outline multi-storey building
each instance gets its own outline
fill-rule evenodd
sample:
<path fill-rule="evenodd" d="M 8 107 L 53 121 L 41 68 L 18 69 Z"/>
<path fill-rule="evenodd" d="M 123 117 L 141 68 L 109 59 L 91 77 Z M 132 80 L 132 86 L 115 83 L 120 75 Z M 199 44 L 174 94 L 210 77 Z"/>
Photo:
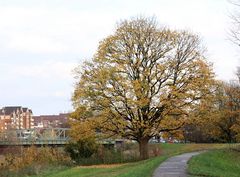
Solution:
<path fill-rule="evenodd" d="M 32 111 L 33 110 L 19 106 L 15 106 L 13 107 L 4 107 L 1 109 L 0 110 L 0 131 L 2 131 L 12 129 L 28 129 L 33 128 L 33 124 Z"/>
<path fill-rule="evenodd" d="M 33 116 L 34 122 L 34 127 L 37 128 L 65 128 L 69 127 L 68 123 L 68 119 L 69 115 L 68 113 L 62 113 L 58 115 L 47 115 Z"/>

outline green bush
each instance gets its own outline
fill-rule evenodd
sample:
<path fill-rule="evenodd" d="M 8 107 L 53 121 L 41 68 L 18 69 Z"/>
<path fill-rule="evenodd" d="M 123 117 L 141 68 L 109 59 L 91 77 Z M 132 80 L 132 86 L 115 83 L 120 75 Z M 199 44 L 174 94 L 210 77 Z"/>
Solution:
<path fill-rule="evenodd" d="M 91 157 L 96 151 L 97 153 L 98 146 L 94 139 L 90 139 L 86 140 L 79 140 L 76 142 L 72 142 L 67 145 L 66 144 L 65 150 L 68 154 L 69 152 L 70 157 L 77 162 L 80 160 L 78 159 L 87 158 Z"/>
<path fill-rule="evenodd" d="M 73 160 L 79 165 L 91 165 L 104 164 L 123 163 L 127 162 L 131 162 L 139 160 L 138 155 L 138 154 L 132 152 L 134 151 L 128 152 L 127 152 L 123 150 L 118 150 L 113 148 L 109 149 L 108 146 L 100 145 L 98 145 L 97 151 L 94 153 L 89 157 L 79 157 Z"/>

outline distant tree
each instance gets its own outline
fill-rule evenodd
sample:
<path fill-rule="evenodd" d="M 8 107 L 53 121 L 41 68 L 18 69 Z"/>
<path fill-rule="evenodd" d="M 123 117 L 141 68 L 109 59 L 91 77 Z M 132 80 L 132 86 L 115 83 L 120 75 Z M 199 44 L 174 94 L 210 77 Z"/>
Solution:
<path fill-rule="evenodd" d="M 197 36 L 185 31 L 175 31 L 165 28 L 158 28 L 157 24 L 154 18 L 147 18 L 142 17 L 129 20 L 125 20 L 118 24 L 116 31 L 111 35 L 100 42 L 98 49 L 91 62 L 87 62 L 76 70 L 76 74 L 79 80 L 76 84 L 74 94 L 72 99 L 76 111 L 75 118 L 79 123 L 87 121 L 92 121 L 100 128 L 102 132 L 106 132 L 110 135 L 118 135 L 129 139 L 136 140 L 139 144 L 140 158 L 144 159 L 148 158 L 148 142 L 153 136 L 157 135 L 161 132 L 167 132 L 176 130 L 183 126 L 189 112 L 200 100 L 205 98 L 209 93 L 209 85 L 211 85 L 213 76 L 211 68 L 205 60 L 200 40 Z"/>
<path fill-rule="evenodd" d="M 230 31 L 230 40 L 235 44 L 238 46 L 240 46 L 240 0 L 229 0 L 230 3 L 235 6 L 235 11 L 233 11 L 230 15 L 231 20 L 232 24 Z"/>
<path fill-rule="evenodd" d="M 235 6 L 235 12 L 234 10 L 230 16 L 232 21 L 232 23 L 234 25 L 231 26 L 230 33 L 230 40 L 239 47 L 240 45 L 240 0 L 229 0 L 229 2 Z M 238 79 L 238 86 L 240 83 L 240 67 L 237 67 L 237 70 L 236 75 Z M 236 86 L 236 81 L 235 84 Z"/>
<path fill-rule="evenodd" d="M 237 67 L 237 70 L 236 75 L 238 79 L 238 83 L 240 84 L 240 67 Z"/>
<path fill-rule="evenodd" d="M 193 123 L 187 122 L 182 129 L 183 133 L 183 137 L 184 142 L 188 142 L 203 143 L 208 143 L 215 142 L 209 134 L 205 133 L 207 128 L 207 127 L 200 126 L 197 122 L 191 122 Z"/>
<path fill-rule="evenodd" d="M 234 137 L 235 141 L 240 142 L 240 86 L 239 82 L 235 81 L 226 86 L 226 94 L 227 98 L 226 103 L 226 112 L 225 116 L 228 117 L 230 124 L 232 124 L 231 129 L 231 130 L 235 136 Z"/>
<path fill-rule="evenodd" d="M 201 130 L 201 133 L 208 137 L 210 141 L 221 142 L 230 142 L 228 143 L 236 142 L 240 140 L 240 87 L 238 82 L 233 82 L 227 83 L 219 82 L 217 87 L 212 93 L 213 99 L 207 102 L 203 102 L 195 112 L 195 116 L 194 123 L 196 129 Z"/>

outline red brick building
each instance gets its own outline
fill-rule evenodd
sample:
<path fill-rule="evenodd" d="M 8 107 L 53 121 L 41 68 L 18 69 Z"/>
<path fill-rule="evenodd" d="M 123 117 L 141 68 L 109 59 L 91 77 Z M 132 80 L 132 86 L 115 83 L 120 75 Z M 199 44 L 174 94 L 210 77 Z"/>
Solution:
<path fill-rule="evenodd" d="M 10 106 L 8 107 L 4 107 L 1 109 L 0 110 L 0 131 L 2 131 L 12 129 L 28 129 L 33 128 L 33 124 L 32 111 L 31 109 L 19 106 Z"/>
<path fill-rule="evenodd" d="M 57 115 L 47 115 L 33 116 L 34 123 L 34 127 L 37 128 L 64 128 L 68 127 L 68 118 L 69 114 L 67 113 L 62 114 L 64 113 Z"/>

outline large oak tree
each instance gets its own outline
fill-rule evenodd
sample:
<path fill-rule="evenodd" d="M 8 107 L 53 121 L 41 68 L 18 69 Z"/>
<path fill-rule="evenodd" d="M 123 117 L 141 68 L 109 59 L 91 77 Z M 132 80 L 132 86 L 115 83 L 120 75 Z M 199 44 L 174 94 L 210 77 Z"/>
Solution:
<path fill-rule="evenodd" d="M 161 132 L 175 130 L 181 127 L 187 119 L 187 115 L 194 105 L 198 104 L 199 100 L 204 98 L 209 92 L 209 85 L 211 84 L 213 75 L 211 70 L 203 55 L 200 38 L 186 31 L 178 31 L 165 28 L 159 28 L 154 18 L 147 18 L 141 17 L 123 21 L 119 23 L 114 33 L 100 42 L 98 49 L 91 62 L 86 62 L 83 66 L 79 66 L 76 72 L 79 80 L 76 84 L 74 94 L 72 98 L 76 112 L 74 118 L 79 120 L 79 123 L 91 120 L 95 121 L 102 132 L 106 132 L 110 135 L 118 135 L 125 138 L 135 140 L 139 143 L 140 155 L 141 159 L 148 158 L 148 140 Z"/>

